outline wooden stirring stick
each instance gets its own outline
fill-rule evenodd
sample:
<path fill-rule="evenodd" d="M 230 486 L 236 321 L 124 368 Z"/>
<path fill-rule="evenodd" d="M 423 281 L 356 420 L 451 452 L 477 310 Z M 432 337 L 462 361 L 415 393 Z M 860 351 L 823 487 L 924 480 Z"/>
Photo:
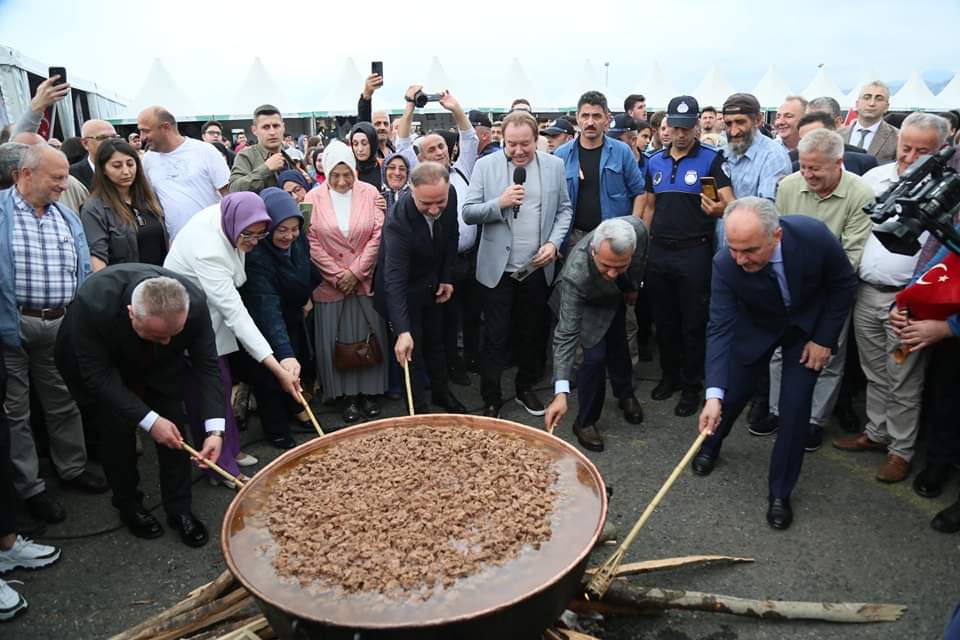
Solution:
<path fill-rule="evenodd" d="M 300 392 L 297 392 L 297 398 L 307 413 L 310 420 L 320 437 L 325 435 L 321 428 L 319 423 L 314 414 L 308 402 Z"/>
<path fill-rule="evenodd" d="M 404 362 L 402 366 L 403 366 L 404 373 L 409 415 L 411 416 L 415 415 L 414 403 L 413 400 L 411 382 L 408 362 Z"/>
<path fill-rule="evenodd" d="M 191 456 L 207 465 L 226 480 L 234 483 L 237 488 L 244 486 L 245 482 L 227 472 L 214 462 L 201 457 L 199 452 L 193 448 L 188 443 L 181 441 L 182 446 Z"/>

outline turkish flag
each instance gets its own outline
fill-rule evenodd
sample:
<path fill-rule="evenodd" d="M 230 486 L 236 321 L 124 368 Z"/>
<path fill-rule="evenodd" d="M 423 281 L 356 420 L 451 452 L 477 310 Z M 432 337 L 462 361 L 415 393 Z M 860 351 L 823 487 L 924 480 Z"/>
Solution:
<path fill-rule="evenodd" d="M 929 269 L 913 284 L 896 295 L 897 308 L 909 310 L 910 317 L 920 320 L 946 320 L 949 316 L 960 312 L 960 256 L 951 252 L 942 261 Z"/>

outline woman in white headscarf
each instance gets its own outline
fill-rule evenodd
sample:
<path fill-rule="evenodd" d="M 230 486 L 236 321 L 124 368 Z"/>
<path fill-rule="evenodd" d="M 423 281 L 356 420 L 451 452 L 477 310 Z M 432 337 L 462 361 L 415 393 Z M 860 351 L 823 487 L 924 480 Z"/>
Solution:
<path fill-rule="evenodd" d="M 353 343 L 367 340 L 371 333 L 383 352 L 387 345 L 385 328 L 371 301 L 373 274 L 377 262 L 384 213 L 377 205 L 378 189 L 357 179 L 355 156 L 350 148 L 340 141 L 333 141 L 324 149 L 323 162 L 327 181 L 308 193 L 303 201 L 314 206 L 307 234 L 312 259 L 323 275 L 323 282 L 314 290 L 317 366 L 324 393 L 328 398 L 343 398 L 343 419 L 349 423 L 380 414 L 380 408 L 373 396 L 382 395 L 387 385 L 386 359 L 377 364 L 361 368 L 339 369 L 333 364 L 336 342 Z"/>

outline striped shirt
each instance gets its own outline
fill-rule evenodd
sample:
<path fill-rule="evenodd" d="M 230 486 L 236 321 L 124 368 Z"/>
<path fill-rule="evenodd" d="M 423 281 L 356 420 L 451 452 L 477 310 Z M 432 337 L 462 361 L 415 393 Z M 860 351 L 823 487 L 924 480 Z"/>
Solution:
<path fill-rule="evenodd" d="M 66 220 L 56 206 L 48 203 L 42 216 L 36 216 L 34 208 L 24 200 L 15 187 L 13 193 L 14 210 L 12 230 L 12 249 L 14 268 L 14 288 L 17 305 L 24 308 L 37 309 L 56 309 L 65 307 L 74 298 L 78 284 L 78 256 L 71 230 Z"/>

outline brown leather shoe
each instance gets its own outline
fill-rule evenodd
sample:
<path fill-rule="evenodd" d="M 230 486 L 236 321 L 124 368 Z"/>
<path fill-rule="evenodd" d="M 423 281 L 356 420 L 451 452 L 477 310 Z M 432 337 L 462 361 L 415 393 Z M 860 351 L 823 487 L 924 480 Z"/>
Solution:
<path fill-rule="evenodd" d="M 885 461 L 879 467 L 876 479 L 882 482 L 889 483 L 894 483 L 903 481 L 909 474 L 912 464 L 896 454 L 889 453 Z"/>
<path fill-rule="evenodd" d="M 595 424 L 587 425 L 582 427 L 575 423 L 573 425 L 573 431 L 581 445 L 585 448 L 593 451 L 600 452 L 604 450 L 604 443 L 602 438 L 597 429 Z"/>
<path fill-rule="evenodd" d="M 855 435 L 842 437 L 833 439 L 832 443 L 835 448 L 846 451 L 870 451 L 887 452 L 887 445 L 884 443 L 876 442 L 870 439 L 865 431 Z"/>

